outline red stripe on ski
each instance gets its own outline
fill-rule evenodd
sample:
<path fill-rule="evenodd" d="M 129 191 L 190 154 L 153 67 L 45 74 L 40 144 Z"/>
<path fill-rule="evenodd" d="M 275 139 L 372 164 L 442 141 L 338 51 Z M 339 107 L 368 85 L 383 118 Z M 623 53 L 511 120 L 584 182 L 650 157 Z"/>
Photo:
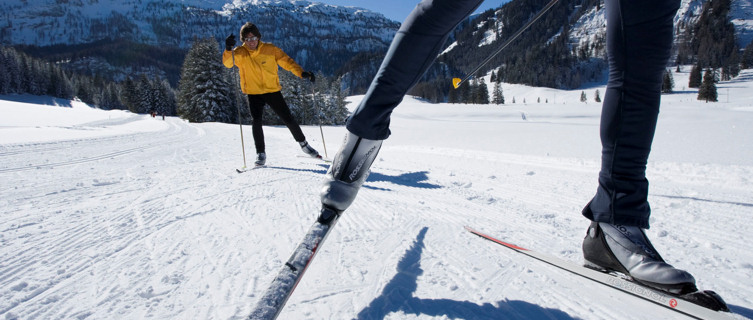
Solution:
<path fill-rule="evenodd" d="M 476 235 L 504 246 L 517 250 L 529 251 L 528 249 L 520 247 L 516 245 L 504 242 L 481 232 L 471 228 L 465 225 L 465 229 L 470 232 Z"/>

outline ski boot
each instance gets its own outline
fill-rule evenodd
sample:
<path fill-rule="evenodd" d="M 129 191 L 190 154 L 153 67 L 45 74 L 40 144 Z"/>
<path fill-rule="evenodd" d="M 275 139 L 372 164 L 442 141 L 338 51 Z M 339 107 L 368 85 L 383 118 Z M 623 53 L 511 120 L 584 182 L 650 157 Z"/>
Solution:
<path fill-rule="evenodd" d="M 304 141 L 298 143 L 301 147 L 302 151 L 313 158 L 317 158 L 321 159 L 322 158 L 320 154 L 313 148 L 308 144 L 308 142 L 304 140 Z"/>
<path fill-rule="evenodd" d="M 352 133 L 348 132 L 341 148 L 335 156 L 325 178 L 320 195 L 322 203 L 322 209 L 318 219 L 320 223 L 328 224 L 350 206 L 354 200 L 361 186 L 368 177 L 370 168 L 377 155 L 383 140 L 371 140 L 359 137 Z"/>
<path fill-rule="evenodd" d="M 646 286 L 663 291 L 710 309 L 717 311 L 729 311 L 728 307 L 719 295 L 712 291 L 698 291 L 694 277 L 686 271 L 678 269 L 666 263 L 648 239 L 643 230 L 638 227 L 617 225 L 606 223 L 592 222 L 583 243 L 583 251 L 586 267 L 607 272 L 615 271 L 625 274 L 637 282 Z"/>
<path fill-rule="evenodd" d="M 257 154 L 257 157 L 254 163 L 257 166 L 264 166 L 266 161 L 266 154 L 263 152 Z"/>

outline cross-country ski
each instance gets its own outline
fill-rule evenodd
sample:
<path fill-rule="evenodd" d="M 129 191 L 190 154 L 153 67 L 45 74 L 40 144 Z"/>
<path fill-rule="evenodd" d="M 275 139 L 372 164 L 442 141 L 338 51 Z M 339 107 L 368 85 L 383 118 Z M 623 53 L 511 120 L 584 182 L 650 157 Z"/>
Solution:
<path fill-rule="evenodd" d="M 493 237 L 482 232 L 466 226 L 466 230 L 473 234 L 534 259 L 584 278 L 616 289 L 677 312 L 685 316 L 697 319 L 732 319 L 727 306 L 715 292 L 703 291 L 682 296 L 674 295 L 631 281 L 626 280 L 623 276 L 610 274 L 583 267 L 547 254 L 525 248 Z"/>

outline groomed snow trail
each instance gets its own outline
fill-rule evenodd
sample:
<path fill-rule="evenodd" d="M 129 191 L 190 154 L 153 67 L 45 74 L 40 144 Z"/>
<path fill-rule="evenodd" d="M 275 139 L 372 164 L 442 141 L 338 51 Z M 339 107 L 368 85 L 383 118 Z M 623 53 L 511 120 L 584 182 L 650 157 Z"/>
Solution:
<path fill-rule="evenodd" d="M 268 166 L 239 174 L 234 170 L 242 165 L 238 126 L 212 123 L 191 124 L 172 117 L 164 121 L 134 115 L 131 119 L 78 126 L 77 130 L 117 126 L 128 122 L 147 123 L 150 132 L 0 145 L 0 316 L 7 319 L 242 319 L 255 303 L 318 214 L 320 184 L 328 164 L 295 156 L 302 153 L 285 127 L 266 127 Z M 525 110 L 529 117 L 522 121 L 518 107 L 473 107 L 460 117 L 455 106 L 436 106 L 410 101 L 395 112 L 392 137 L 386 141 L 358 198 L 338 223 L 282 313 L 280 319 L 679 319 L 680 315 L 609 288 L 594 284 L 481 240 L 462 229 L 466 224 L 502 239 L 577 262 L 582 261 L 580 247 L 588 223 L 579 212 L 595 191 L 598 168 L 598 110 L 576 106 Z M 681 160 L 660 156 L 650 162 L 652 223 L 649 235 L 666 259 L 696 275 L 700 287 L 717 291 L 741 315 L 753 318 L 753 254 L 750 250 L 753 209 L 753 165 Z M 753 124 L 753 113 L 711 109 L 713 116 Z M 331 158 L 345 133 L 343 127 L 324 127 Z M 323 153 L 318 127 L 303 127 L 309 142 Z M 669 128 L 674 132 L 695 123 L 668 117 Z M 514 127 L 515 135 L 489 137 L 488 129 Z M 254 153 L 248 127 L 244 127 L 249 165 Z M 583 146 L 567 145 L 583 136 Z M 658 144 L 667 136 L 659 131 Z M 674 114 L 671 106 L 662 116 Z"/>

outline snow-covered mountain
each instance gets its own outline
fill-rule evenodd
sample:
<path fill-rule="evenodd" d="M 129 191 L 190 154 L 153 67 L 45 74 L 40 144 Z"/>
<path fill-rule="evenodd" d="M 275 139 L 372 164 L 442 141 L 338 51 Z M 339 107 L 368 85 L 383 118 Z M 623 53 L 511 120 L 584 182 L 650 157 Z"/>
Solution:
<path fill-rule="evenodd" d="M 275 42 L 293 55 L 298 62 L 313 70 L 323 69 L 329 71 L 335 67 L 317 62 L 322 60 L 339 61 L 348 59 L 358 52 L 371 51 L 385 51 L 400 23 L 388 19 L 381 14 L 358 8 L 334 6 L 306 1 L 253 0 L 249 1 L 195 0 L 7 0 L 0 3 L 0 11 L 4 12 L 5 19 L 0 22 L 0 43 L 8 45 L 21 44 L 43 46 L 62 44 L 66 45 L 81 44 L 110 39 L 123 39 L 150 45 L 187 48 L 196 37 L 214 37 L 221 41 L 229 34 L 237 34 L 241 25 L 249 20 L 258 25 L 265 41 Z"/>
<path fill-rule="evenodd" d="M 213 37 L 220 42 L 229 34 L 236 34 L 243 23 L 250 21 L 258 25 L 265 41 L 277 44 L 306 69 L 320 71 L 327 75 L 344 75 L 346 86 L 355 92 L 363 91 L 369 84 L 399 24 L 376 12 L 352 7 L 342 7 L 301 0 L 5 0 L 0 5 L 4 17 L 0 22 L 0 45 L 24 44 L 37 46 L 87 44 L 105 41 L 126 41 L 155 46 L 186 49 L 196 37 Z M 524 38 L 511 45 L 504 54 L 489 63 L 486 71 L 515 64 L 519 70 L 507 69 L 505 81 L 550 87 L 575 88 L 587 82 L 598 81 L 605 73 L 604 53 L 605 25 L 603 0 L 562 0 L 550 13 L 558 16 L 543 19 L 536 23 Z M 527 19 L 540 9 L 541 5 L 528 0 L 513 0 L 491 13 L 469 19 L 457 33 L 445 54 L 443 69 L 430 71 L 431 78 L 450 77 L 467 72 L 488 56 L 518 26 L 512 23 Z M 741 49 L 753 40 L 753 0 L 731 0 L 730 21 L 734 24 L 737 43 Z M 676 40 L 679 44 L 685 41 L 685 30 L 696 25 L 706 0 L 682 0 L 682 6 L 676 17 Z M 63 57 L 58 60 L 70 59 L 75 68 L 104 65 L 100 70 L 122 69 L 151 64 L 140 61 L 117 64 L 110 58 L 90 54 L 84 57 Z M 171 68 L 150 65 L 175 82 L 181 58 Z M 515 63 L 503 60 L 501 56 L 518 56 L 520 61 Z M 103 73 L 90 68 L 91 73 Z M 508 5 L 514 10 L 504 10 Z M 107 48 L 111 52 L 119 49 Z"/>
<path fill-rule="evenodd" d="M 2 30 L 0 41 L 4 44 L 26 44 L 42 46 L 60 44 L 79 44 L 105 39 L 128 38 L 145 44 L 188 46 L 194 37 L 219 36 L 238 31 L 241 22 L 250 21 L 256 23 L 267 39 L 282 39 L 300 42 L 311 38 L 326 39 L 319 45 L 325 48 L 335 45 L 344 46 L 352 50 L 362 50 L 382 46 L 391 39 L 398 25 L 381 14 L 358 8 L 334 6 L 306 1 L 256 0 L 247 1 L 214 0 L 8 0 L 0 4 L 0 8 L 6 17 L 0 26 Z"/>

